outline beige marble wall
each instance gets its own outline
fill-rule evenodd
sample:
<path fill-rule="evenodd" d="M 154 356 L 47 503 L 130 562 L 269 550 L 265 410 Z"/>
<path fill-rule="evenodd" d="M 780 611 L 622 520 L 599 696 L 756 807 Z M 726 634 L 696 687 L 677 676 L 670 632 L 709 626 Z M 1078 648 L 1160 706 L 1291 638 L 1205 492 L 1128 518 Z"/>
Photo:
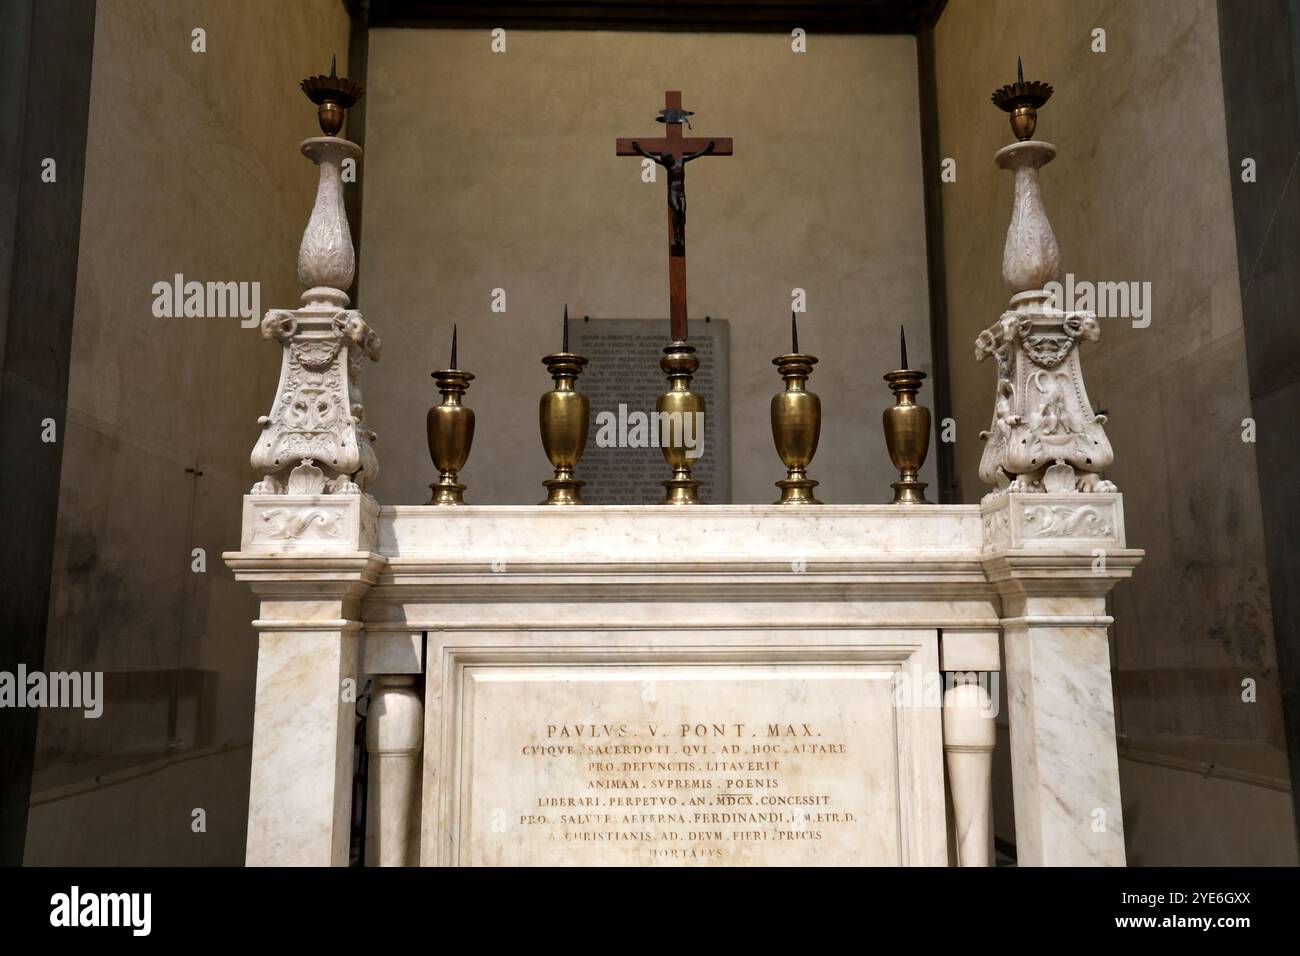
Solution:
<path fill-rule="evenodd" d="M 664 182 L 641 183 L 639 160 L 614 157 L 616 135 L 655 135 L 664 89 L 682 89 L 686 107 L 697 111 L 694 134 L 734 136 L 735 157 L 702 159 L 689 165 L 689 291 L 693 322 L 711 314 L 731 320 L 732 501 L 769 503 L 783 474 L 771 443 L 768 402 L 781 383 L 769 359 L 787 349 L 791 288 L 806 288 L 809 312 L 801 321 L 801 345 L 823 359 L 811 381 L 826 412 L 821 447 L 811 472 L 826 502 L 887 502 L 891 475 L 879 415 L 891 397 L 880 376 L 897 364 L 897 326 L 907 325 L 914 363 L 929 369 L 928 314 L 914 38 L 897 36 L 814 36 L 805 54 L 793 54 L 786 35 L 510 31 L 505 54 L 492 54 L 487 31 L 382 29 L 370 34 L 360 305 L 385 342 L 385 356 L 366 381 L 367 415 L 380 436 L 381 473 L 375 492 L 384 503 L 423 503 L 431 477 L 424 428 L 425 411 L 435 393 L 428 372 L 446 362 L 451 323 L 459 322 L 461 364 L 477 374 L 467 399 L 479 417 L 474 450 L 463 476 L 476 503 L 532 503 L 550 474 L 537 432 L 536 398 L 551 385 L 539 358 L 559 346 L 561 310 L 604 317 L 666 317 Z M 489 311 L 492 289 L 507 290 L 507 313 Z"/>
<path fill-rule="evenodd" d="M 941 156 L 957 159 L 958 179 L 943 190 L 957 464 L 963 501 L 974 502 L 984 493 L 976 471 L 992 406 L 993 368 L 972 361 L 972 340 L 1001 313 L 1009 297 L 1000 280 L 1002 245 L 1010 215 L 1011 177 L 994 166 L 993 153 L 1012 138 L 1004 115 L 989 103 L 990 91 L 1014 79 L 1017 54 L 1024 57 L 1026 78 L 1051 81 L 1057 92 L 1041 113 L 1037 137 L 1057 144 L 1060 154 L 1042 173 L 1046 205 L 1061 247 L 1063 268 L 1081 279 L 1149 281 L 1154 295 L 1151 325 L 1140 330 L 1124 319 L 1102 320 L 1102 341 L 1084 348 L 1085 377 L 1095 406 L 1106 409 L 1117 462 L 1107 474 L 1125 494 L 1129 541 L 1148 555 L 1132 581 L 1114 592 L 1117 722 L 1126 749 L 1143 763 L 1124 772 L 1124 811 L 1133 863 L 1245 863 L 1296 861 L 1293 822 L 1286 799 L 1247 780 L 1254 774 L 1275 782 L 1287 778 L 1253 445 L 1241 442 L 1241 422 L 1250 412 L 1226 142 L 1216 12 L 1214 0 L 950 0 L 936 30 Z M 1195 775 L 1201 761 L 1247 778 L 1217 781 L 1212 794 Z M 1091 52 L 1092 29 L 1105 28 L 1107 53 Z M 1258 703 L 1241 702 L 1244 679 L 1258 682 Z M 1179 758 L 1154 764 L 1151 753 Z"/>
<path fill-rule="evenodd" d="M 74 333 L 46 669 L 104 670 L 111 700 L 97 722 L 54 711 L 42 714 L 26 857 L 31 864 L 242 862 L 255 659 L 254 600 L 222 565 L 219 553 L 239 542 L 240 496 L 253 482 L 247 458 L 274 391 L 280 352 L 234 318 L 155 318 L 151 286 L 181 272 L 188 280 L 261 282 L 261 308 L 297 304 L 296 249 L 313 196 L 316 168 L 298 153 L 297 142 L 317 131 L 313 109 L 296 87 L 302 76 L 327 69 L 332 51 L 345 70 L 349 25 L 338 0 L 267 4 L 258 0 L 111 0 L 98 4 Z M 208 810 L 208 833 L 191 832 L 191 809 Z M 191 548 L 207 551 L 207 572 L 191 572 Z M 205 29 L 207 53 L 190 52 L 193 29 Z M 77 783 L 111 771 L 101 789 Z M 154 767 L 138 778 L 126 768 Z"/>

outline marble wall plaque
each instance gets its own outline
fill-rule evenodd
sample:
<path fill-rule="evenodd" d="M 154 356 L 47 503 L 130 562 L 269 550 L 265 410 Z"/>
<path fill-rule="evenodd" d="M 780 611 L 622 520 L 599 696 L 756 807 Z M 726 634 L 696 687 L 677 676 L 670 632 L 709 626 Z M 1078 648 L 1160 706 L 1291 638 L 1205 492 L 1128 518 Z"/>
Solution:
<path fill-rule="evenodd" d="M 452 862 L 465 865 L 891 865 L 908 862 L 906 824 L 925 798 L 910 775 L 923 764 L 940 774 L 937 751 L 928 762 L 912 753 L 922 737 L 895 706 L 892 680 L 901 667 L 899 662 L 838 660 L 828 663 L 469 663 L 459 669 L 450 794 Z"/>
<path fill-rule="evenodd" d="M 661 502 L 665 492 L 660 482 L 671 474 L 658 447 L 603 447 L 598 443 L 599 413 L 606 410 L 617 416 L 622 404 L 628 413 L 654 411 L 656 399 L 667 387 L 667 380 L 658 363 L 668 339 L 668 319 L 608 319 L 582 318 L 570 320 L 570 349 L 590 359 L 578 383 L 579 390 L 587 394 L 591 403 L 591 424 L 586 451 L 577 474 L 588 482 L 582 494 L 590 504 L 648 504 Z M 704 503 L 730 503 L 730 459 L 729 334 L 726 320 L 692 320 L 689 341 L 697 350 L 701 363 L 691 388 L 705 399 L 705 438 L 703 454 L 693 466 L 693 475 L 704 482 L 699 494 Z"/>

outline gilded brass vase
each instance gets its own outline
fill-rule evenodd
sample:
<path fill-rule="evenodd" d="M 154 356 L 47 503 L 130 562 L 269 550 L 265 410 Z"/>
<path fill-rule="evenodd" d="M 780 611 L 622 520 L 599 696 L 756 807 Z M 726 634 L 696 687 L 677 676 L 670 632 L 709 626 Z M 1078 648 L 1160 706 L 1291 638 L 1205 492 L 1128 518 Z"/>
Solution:
<path fill-rule="evenodd" d="M 663 432 L 660 439 L 662 453 L 673 470 L 672 477 L 662 481 L 666 491 L 662 504 L 687 505 L 699 504 L 698 489 L 701 482 L 692 477 L 692 462 L 702 454 L 704 437 L 704 397 L 690 391 L 692 376 L 699 366 L 699 360 L 693 347 L 681 342 L 675 342 L 665 349 L 659 364 L 669 379 L 669 389 L 658 397 L 656 407 Z"/>
<path fill-rule="evenodd" d="M 470 372 L 457 369 L 445 369 L 432 373 L 442 397 L 442 402 L 429 408 L 426 422 L 428 446 L 432 461 L 439 473 L 439 479 L 430 486 L 433 492 L 430 504 L 453 506 L 464 505 L 463 494 L 466 486 L 458 480 L 458 473 L 465 466 L 473 441 L 475 418 L 473 410 L 462 403 L 462 398 L 474 376 Z"/>
<path fill-rule="evenodd" d="M 771 426 L 776 449 L 787 470 L 786 478 L 775 482 L 781 493 L 777 505 L 816 505 L 821 503 L 812 493 L 818 482 L 807 477 L 806 470 L 817 451 L 821 424 L 821 405 L 819 397 L 806 388 L 806 382 L 818 359 L 811 355 L 793 352 L 772 359 L 785 381 L 785 389 L 772 397 L 771 404 Z"/>
<path fill-rule="evenodd" d="M 926 483 L 918 480 L 918 473 L 928 454 L 931 418 L 929 409 L 917 403 L 915 399 L 926 373 L 909 369 L 901 369 L 888 373 L 884 377 L 895 394 L 895 405 L 886 409 L 882 416 L 886 442 L 891 460 L 900 473 L 899 481 L 893 483 L 894 495 L 892 504 L 929 504 L 924 495 Z"/>
<path fill-rule="evenodd" d="M 543 482 L 548 491 L 544 505 L 582 505 L 581 489 L 586 482 L 575 478 L 574 471 L 585 449 L 589 427 L 589 399 L 575 389 L 575 381 L 588 360 L 584 357 L 564 351 L 547 355 L 543 360 L 554 381 L 554 388 L 541 396 L 539 407 L 540 428 L 543 446 L 554 469 L 554 477 Z"/>

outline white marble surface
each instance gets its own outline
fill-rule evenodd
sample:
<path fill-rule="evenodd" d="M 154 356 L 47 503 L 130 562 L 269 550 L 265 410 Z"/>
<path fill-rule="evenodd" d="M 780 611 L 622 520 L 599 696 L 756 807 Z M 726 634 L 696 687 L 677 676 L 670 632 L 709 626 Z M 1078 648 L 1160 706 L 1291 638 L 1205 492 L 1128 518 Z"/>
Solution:
<path fill-rule="evenodd" d="M 1058 494 L 1006 492 L 987 496 L 980 507 L 985 551 L 990 552 L 1023 549 L 1077 553 L 1126 548 L 1122 495 L 1115 493 L 1066 493 Z"/>
<path fill-rule="evenodd" d="M 940 651 L 941 658 L 940 667 L 945 673 L 994 672 L 1000 670 L 1000 634 L 997 628 L 976 628 L 948 627 L 943 630 Z"/>
<path fill-rule="evenodd" d="M 1045 211 L 1038 169 L 1056 156 L 1056 146 L 1042 141 L 1028 140 L 1005 146 L 996 153 L 995 160 L 1001 168 L 1013 170 L 1014 194 L 1012 217 L 1004 246 L 1002 274 L 1005 283 L 1014 293 L 1039 289 L 1059 275 L 1061 258 L 1058 244 Z"/>
<path fill-rule="evenodd" d="M 408 674 L 379 674 L 374 679 L 366 725 L 367 751 L 369 756 L 366 849 L 366 865 L 401 866 L 416 864 L 414 834 L 418 831 L 420 776 L 420 757 L 423 733 L 423 705 L 416 676 Z"/>
<path fill-rule="evenodd" d="M 303 674 L 259 685 L 254 780 L 288 780 L 300 752 L 333 748 L 334 764 L 347 759 L 319 717 L 294 723 L 292 712 L 325 714 L 324 688 L 355 652 L 353 634 L 364 626 L 369 668 L 395 675 L 415 672 L 420 634 L 426 632 L 424 703 L 419 845 L 387 857 L 442 864 L 556 862 L 548 840 L 501 838 L 503 820 L 533 835 L 518 794 L 576 785 L 573 768 L 541 774 L 518 749 L 545 724 L 644 724 L 652 702 L 640 697 L 650 686 L 662 712 L 677 723 L 765 723 L 768 710 L 786 711 L 788 723 L 830 726 L 852 746 L 872 785 L 855 776 L 841 782 L 838 800 L 873 819 L 875 831 L 784 857 L 753 841 L 694 840 L 695 850 L 728 850 L 731 856 L 663 857 L 652 862 L 946 862 L 939 634 L 945 633 L 944 670 L 996 670 L 998 630 L 1006 635 L 1018 842 L 1023 862 L 1105 864 L 1123 861 L 1103 599 L 1111 586 L 1131 573 L 1142 553 L 1125 547 L 1119 495 L 1071 495 L 1070 505 L 1095 508 L 1100 518 L 1059 521 L 1047 535 L 1034 506 L 1054 507 L 1053 496 L 1011 493 L 978 506 L 830 506 L 797 510 L 772 506 L 634 507 L 385 507 L 367 519 L 368 498 L 329 496 L 356 517 L 341 540 L 289 548 L 262 534 L 264 499 L 246 501 L 246 550 L 225 557 L 260 592 L 269 668 L 284 654 L 303 662 Z M 256 839 L 249 859 L 333 860 L 328 836 L 263 784 L 255 795 Z M 969 863 L 987 814 L 980 801 L 988 765 L 983 737 L 954 714 L 948 760 L 964 794 L 960 835 Z M 866 674 L 911 678 L 906 704 L 883 713 Z M 565 857 L 568 862 L 648 863 L 629 849 L 586 850 Z M 829 788 L 834 774 L 824 765 L 787 778 Z M 344 791 L 335 789 L 309 807 L 339 813 Z M 390 776 L 405 793 L 405 749 Z M 1106 831 L 1091 836 L 1092 809 L 1103 809 Z M 320 498 L 290 504 L 313 509 Z"/>
<path fill-rule="evenodd" d="M 368 674 L 422 674 L 424 670 L 425 639 L 423 631 L 380 631 L 363 636 L 362 654 L 363 658 L 363 671 Z"/>
<path fill-rule="evenodd" d="M 244 496 L 241 552 L 271 554 L 374 551 L 377 542 L 379 506 L 373 497 L 366 495 L 313 495 L 260 494 Z"/>
<path fill-rule="evenodd" d="M 751 564 L 787 565 L 800 558 L 830 563 L 879 562 L 883 556 L 971 556 L 981 548 L 979 507 L 959 506 L 902 508 L 886 505 L 829 505 L 801 508 L 766 505 L 702 505 L 686 509 L 676 506 L 590 506 L 560 509 L 531 506 L 468 506 L 451 510 L 416 506 L 383 507 L 380 517 L 378 550 L 392 557 L 441 561 L 453 567 L 504 560 L 514 564 L 564 565 L 719 563 L 740 559 Z"/>
<path fill-rule="evenodd" d="M 949 789 L 952 796 L 957 865 L 967 867 L 990 866 L 990 848 L 992 843 L 991 788 L 992 755 L 996 742 L 996 726 L 989 693 L 978 683 L 956 683 L 945 691 L 943 713 L 944 743 Z"/>
<path fill-rule="evenodd" d="M 361 627 L 361 596 L 373 583 L 383 559 L 375 554 L 343 550 L 332 553 L 293 553 L 236 552 L 223 555 L 238 580 L 249 584 L 260 599 L 259 618 L 252 623 L 257 632 L 258 658 L 246 861 L 251 865 L 347 865 L 350 822 L 356 699 L 360 686 L 358 632 Z"/>
<path fill-rule="evenodd" d="M 351 790 L 354 724 L 353 707 L 341 694 L 343 680 L 357 676 L 356 634 L 352 630 L 324 633 L 290 631 L 261 633 L 259 640 L 246 862 L 249 866 L 347 866 L 349 849 L 350 803 L 342 797 Z"/>
<path fill-rule="evenodd" d="M 1113 697 L 1105 599 L 1113 584 L 1131 575 L 1143 553 L 1128 548 L 1106 551 L 1104 565 L 1091 555 L 1023 549 L 990 557 L 986 569 L 1001 594 L 1018 859 L 1024 865 L 1125 865 L 1125 853 L 1113 706 Z"/>
<path fill-rule="evenodd" d="M 472 865 L 943 865 L 947 860 L 939 699 L 901 694 L 899 686 L 919 688 L 938 663 L 934 631 L 803 631 L 775 627 L 766 631 L 695 632 L 438 632 L 432 635 L 426 721 L 423 852 L 425 863 Z"/>
<path fill-rule="evenodd" d="M 1125 857 L 1108 645 L 1104 627 L 1057 629 L 1014 625 L 1005 630 L 1013 780 L 1017 780 L 1016 806 L 1017 858 L 1024 865 L 1124 865 Z"/>
<path fill-rule="evenodd" d="M 556 626 L 554 601 L 563 600 L 565 622 L 591 627 L 644 627 L 653 622 L 763 627 L 778 619 L 823 626 L 890 626 L 921 621 L 931 625 L 996 626 L 995 593 L 983 574 L 980 514 L 976 505 L 909 509 L 881 505 L 792 507 L 729 505 L 684 508 L 607 506 L 560 509 L 534 506 L 457 508 L 383 507 L 379 520 L 379 545 L 387 563 L 365 604 L 368 631 L 439 627 Z"/>

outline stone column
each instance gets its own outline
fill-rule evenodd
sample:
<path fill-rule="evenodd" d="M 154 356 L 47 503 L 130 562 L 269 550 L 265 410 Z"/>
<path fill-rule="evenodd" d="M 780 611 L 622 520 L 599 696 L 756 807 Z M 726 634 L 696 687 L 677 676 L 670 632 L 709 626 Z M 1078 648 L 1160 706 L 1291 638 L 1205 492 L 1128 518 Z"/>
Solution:
<path fill-rule="evenodd" d="M 984 571 L 1001 596 L 1009 713 L 1017 856 L 1020 865 L 1125 865 L 1125 854 L 1115 730 L 1105 597 L 1117 581 L 1128 578 L 1144 553 L 1124 547 L 1122 497 L 1116 493 L 1055 495 L 1006 493 L 983 504 L 986 545 Z"/>
<path fill-rule="evenodd" d="M 345 210 L 343 169 L 362 158 L 359 146 L 337 136 L 362 89 L 332 72 L 303 80 L 302 89 L 316 106 L 323 136 L 302 141 L 300 151 L 320 168 L 315 201 L 299 247 L 298 278 L 305 288 L 300 309 L 272 309 L 261 319 L 262 336 L 280 341 L 282 360 L 277 390 L 249 459 L 262 476 L 244 499 L 241 550 L 224 556 L 239 580 L 249 582 L 260 599 L 257 676 L 246 862 L 251 865 L 348 865 L 362 598 L 386 561 L 376 552 L 378 504 L 364 489 L 378 472 L 373 433 L 365 424 L 360 379 L 363 356 L 377 361 L 382 343 L 357 310 L 346 309 L 355 272 L 355 253 Z"/>
<path fill-rule="evenodd" d="M 1115 484 L 1103 476 L 1115 458 L 1104 429 L 1106 415 L 1096 413 L 1086 393 L 1078 345 L 1099 339 L 1100 327 L 1093 312 L 1073 309 L 1072 294 L 1060 285 L 1061 254 L 1044 206 L 1037 170 L 1057 155 L 1053 144 L 1033 139 L 1038 112 L 1053 92 L 1047 84 L 1018 82 L 994 92 L 994 102 L 1009 113 L 1018 141 L 997 151 L 997 165 L 1014 173 L 1015 195 L 1001 273 L 1012 294 L 1007 312 L 976 338 L 976 359 L 995 358 L 997 373 L 994 411 L 980 465 L 980 477 L 994 488 L 981 502 L 986 574 L 1000 592 L 1006 666 L 1018 862 L 1027 865 L 1121 865 L 1125 863 L 1105 600 L 1115 582 L 1130 575 L 1143 553 L 1125 548 L 1122 501 Z"/>
<path fill-rule="evenodd" d="M 242 550 L 224 555 L 237 580 L 248 582 L 260 599 L 260 618 L 252 623 L 258 632 L 258 657 L 246 861 L 248 865 L 315 866 L 348 865 L 355 726 L 359 671 L 358 633 L 361 628 L 360 600 L 375 580 L 386 559 L 373 552 L 378 505 L 365 495 L 246 495 Z"/>
<path fill-rule="evenodd" d="M 424 704 L 418 688 L 423 674 L 424 633 L 367 633 L 364 671 L 374 677 L 367 723 L 368 778 L 365 859 L 367 866 L 417 866 L 420 811 L 421 758 L 424 727 Z"/>
<path fill-rule="evenodd" d="M 945 628 L 941 637 L 941 668 L 944 672 L 943 727 L 946 767 L 956 833 L 956 861 L 958 866 L 983 867 L 992 866 L 992 759 L 996 744 L 997 687 L 993 682 L 1000 668 L 997 632 L 987 630 L 962 630 Z"/>

